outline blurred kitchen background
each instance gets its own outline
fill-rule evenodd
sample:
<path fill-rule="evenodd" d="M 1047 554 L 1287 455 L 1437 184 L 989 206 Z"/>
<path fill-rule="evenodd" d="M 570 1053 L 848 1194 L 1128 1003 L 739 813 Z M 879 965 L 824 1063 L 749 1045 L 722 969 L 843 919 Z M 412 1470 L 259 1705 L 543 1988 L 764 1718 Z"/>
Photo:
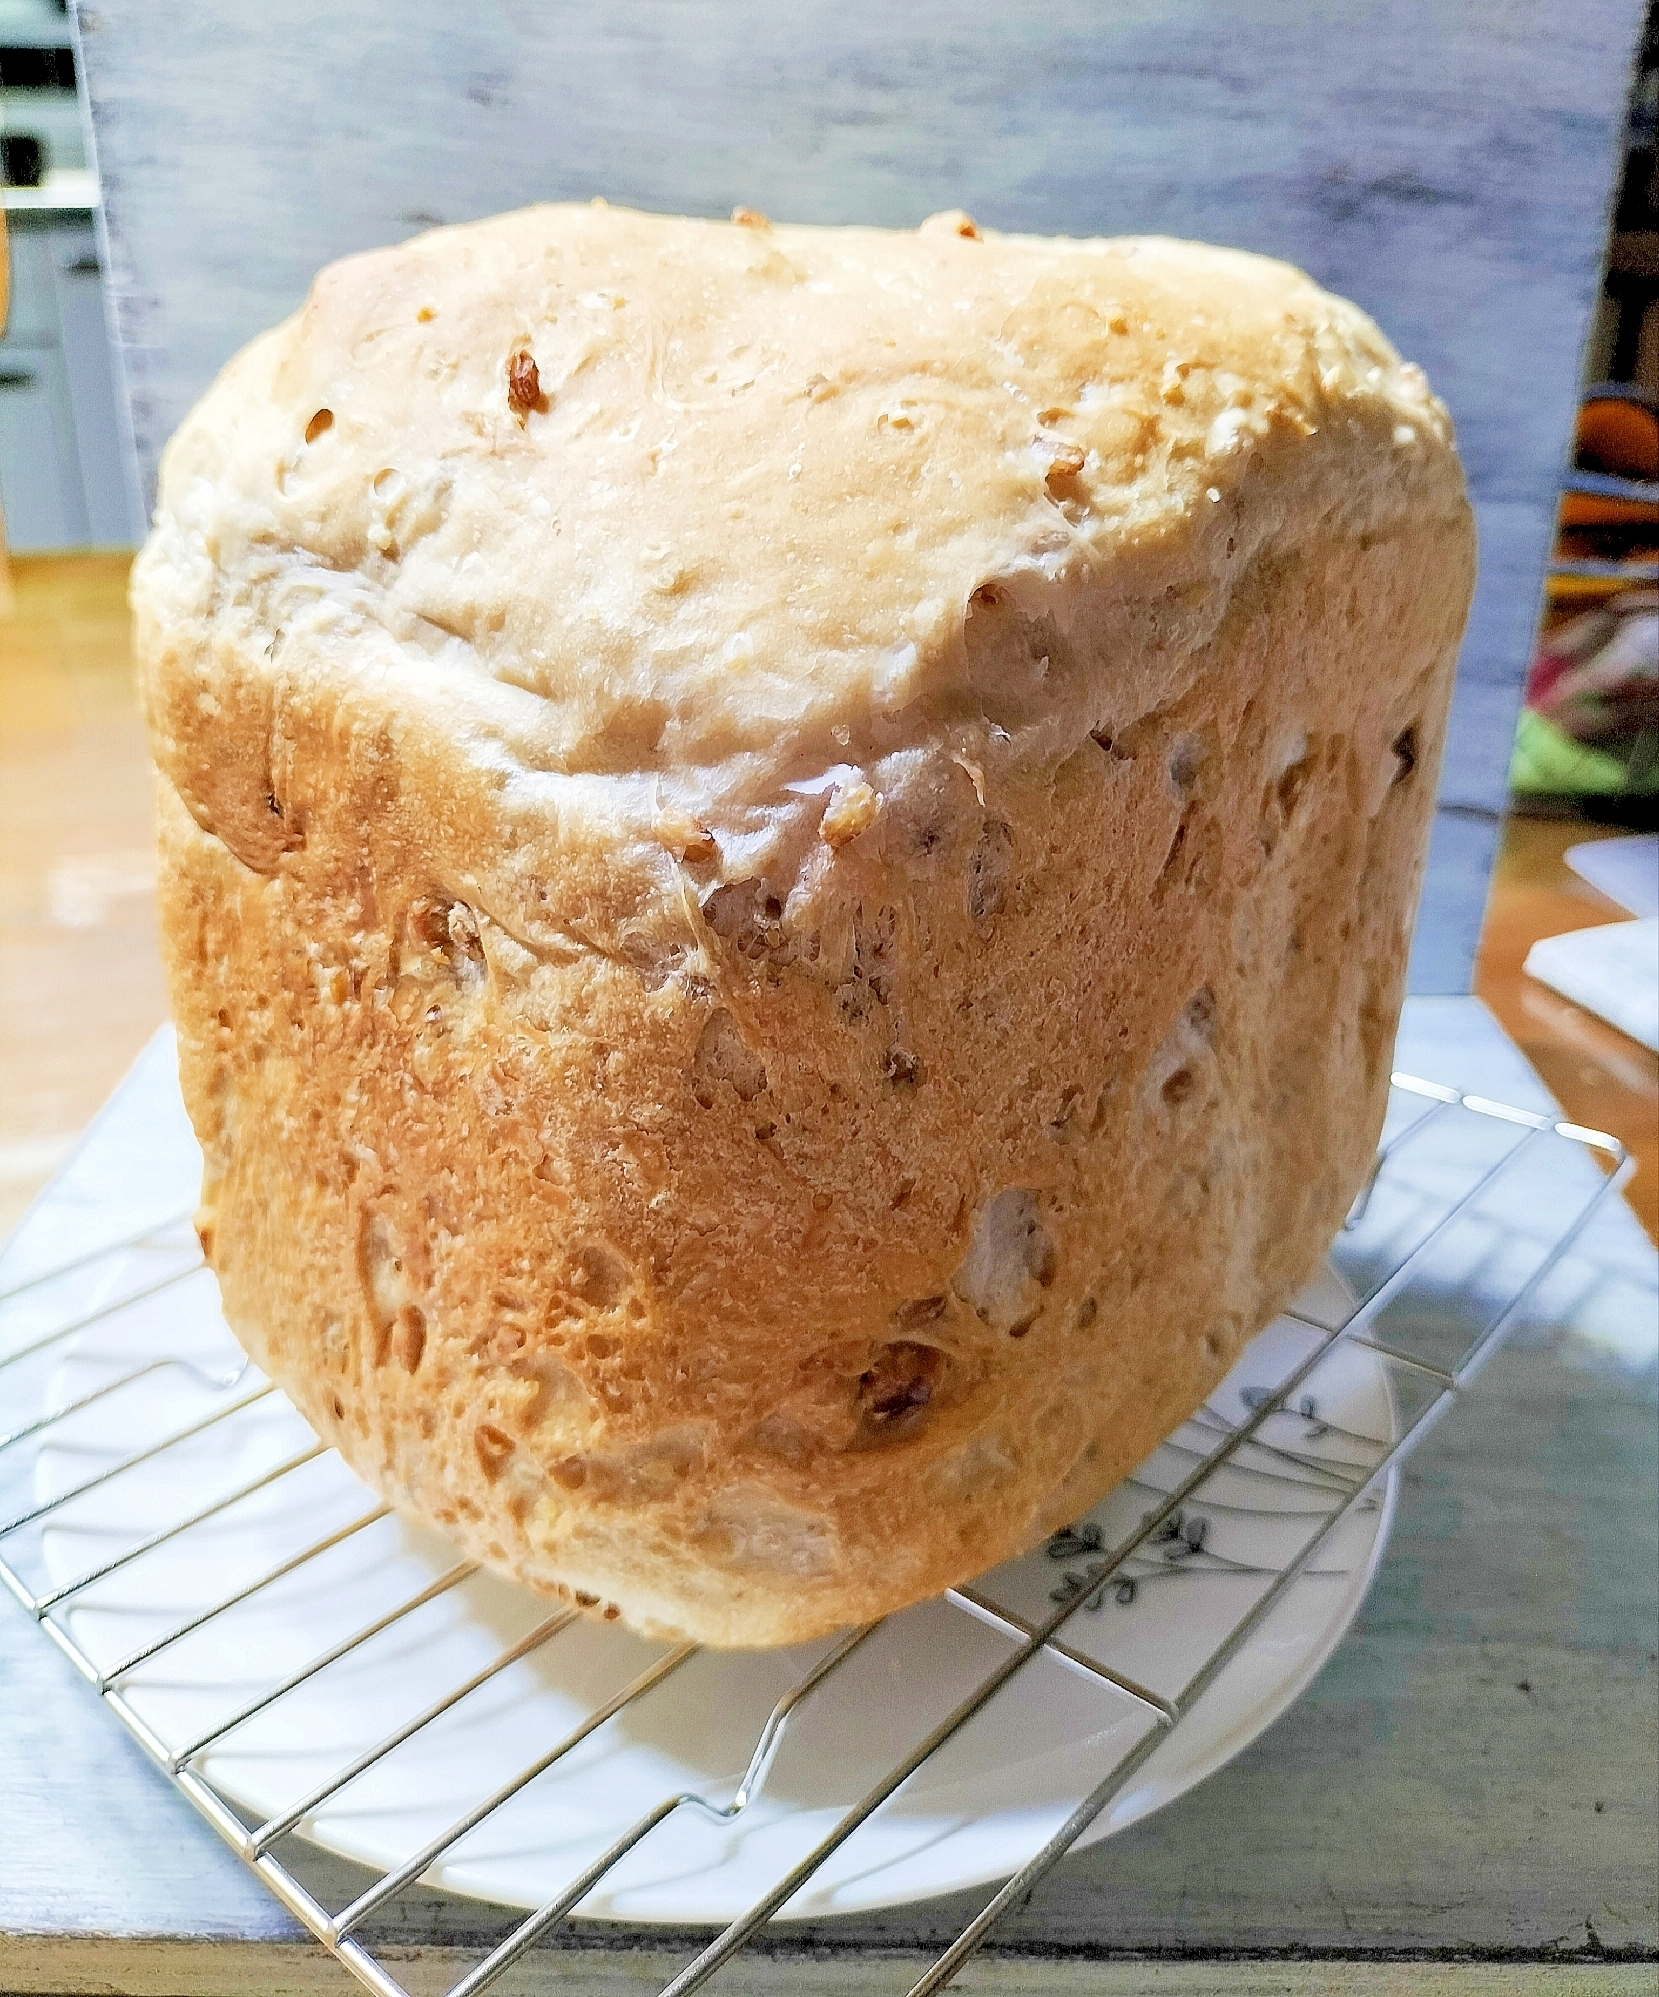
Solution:
<path fill-rule="evenodd" d="M 1646 826 L 1659 823 L 1659 148 L 1659 10 L 1653 10 L 1634 81 L 1623 170 L 1614 205 L 1599 307 L 1589 329 L 1573 462 L 1565 478 L 1539 640 L 1529 676 L 1510 777 L 1512 807 L 1528 816 L 1573 815 Z"/>
<path fill-rule="evenodd" d="M 106 315 L 96 221 L 97 190 L 67 8 L 53 0 L 0 0 L 0 148 L 11 267 L 10 307 L 0 348 L 0 491 L 9 549 L 15 553 L 84 548 L 133 548 L 142 537 L 144 517 L 133 450 Z"/>

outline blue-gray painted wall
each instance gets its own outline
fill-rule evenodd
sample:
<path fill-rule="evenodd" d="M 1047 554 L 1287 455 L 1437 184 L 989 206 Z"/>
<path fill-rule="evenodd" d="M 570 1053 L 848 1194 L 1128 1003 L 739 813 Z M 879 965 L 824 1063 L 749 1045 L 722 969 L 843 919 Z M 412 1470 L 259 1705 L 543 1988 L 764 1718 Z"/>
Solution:
<path fill-rule="evenodd" d="M 281 6 L 97 0 L 79 13 L 106 205 L 110 262 L 141 461 L 148 479 L 166 436 L 227 356 L 298 303 L 314 270 L 338 254 L 538 199 L 589 197 L 710 215 L 744 202 L 785 220 L 909 223 L 956 205 L 994 226 L 1076 234 L 1156 232 L 1210 239 L 1285 256 L 1364 305 L 1429 375 L 1455 415 L 1482 531 L 1482 573 L 1461 672 L 1413 975 L 1414 990 L 1460 991 L 1469 978 L 1604 238 L 1643 0 L 1275 0 L 1232 7 L 1195 0 L 954 0 L 576 0 L 287 1 Z"/>

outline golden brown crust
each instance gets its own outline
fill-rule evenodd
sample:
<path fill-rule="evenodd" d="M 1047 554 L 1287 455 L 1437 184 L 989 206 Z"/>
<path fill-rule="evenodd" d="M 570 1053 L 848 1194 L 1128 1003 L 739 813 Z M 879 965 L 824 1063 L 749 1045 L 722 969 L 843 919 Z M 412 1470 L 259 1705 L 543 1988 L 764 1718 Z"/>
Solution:
<path fill-rule="evenodd" d="M 519 1579 L 719 1644 L 784 1643 L 918 1599 L 1006 1555 L 1093 1501 L 1184 1417 L 1314 1266 L 1362 1175 L 1376 1134 L 1473 550 L 1445 415 L 1364 318 L 1279 264 L 1179 244 L 1049 244 L 934 223 L 913 234 L 679 222 L 601 209 L 535 209 L 327 271 L 304 312 L 240 356 L 175 441 L 134 597 L 163 795 L 164 898 L 185 1092 L 208 1159 L 203 1218 L 231 1324 L 317 1427 L 374 1484 Z"/>

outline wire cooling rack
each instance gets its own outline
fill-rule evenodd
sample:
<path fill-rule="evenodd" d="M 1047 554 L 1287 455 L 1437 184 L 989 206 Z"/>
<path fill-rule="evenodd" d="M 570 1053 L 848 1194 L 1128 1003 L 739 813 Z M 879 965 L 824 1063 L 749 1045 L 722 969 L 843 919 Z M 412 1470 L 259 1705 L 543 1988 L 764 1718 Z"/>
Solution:
<path fill-rule="evenodd" d="M 1237 1419 L 1209 1405 L 1171 1440 L 1173 1470 L 1134 1487 L 1145 1509 L 1114 1541 L 1093 1524 L 1056 1535 L 1046 1550 L 1056 1582 L 1036 1612 L 1019 1613 L 980 1584 L 951 1591 L 944 1604 L 1004 1645 L 1000 1658 L 750 1905 L 683 1964 L 662 1997 L 698 1991 L 813 1882 L 832 1858 L 1041 1659 L 1096 1681 L 1140 1717 L 1131 1743 L 910 1989 L 910 1997 L 943 1990 L 996 1926 L 1105 1817 L 1136 1773 L 1189 1717 L 1298 1581 L 1325 1571 L 1313 1564 L 1465 1388 L 1628 1168 L 1622 1146 L 1602 1134 L 1397 1073 L 1377 1165 L 1334 1252 L 1353 1303 L 1288 1319 L 1305 1334 L 1299 1353 L 1275 1381 L 1244 1390 Z M 594 1704 L 564 1737 L 546 1741 L 506 1782 L 492 1781 L 441 1830 L 341 1905 L 328 1905 L 295 1869 L 316 1813 L 582 1619 L 567 1610 L 549 1614 L 277 1813 L 252 1813 L 210 1777 L 209 1752 L 255 1720 L 268 1727 L 300 1693 L 476 1572 L 471 1562 L 452 1565 L 204 1726 L 187 1704 L 165 1725 L 137 1709 L 128 1689 L 140 1667 L 316 1563 L 389 1515 L 370 1504 L 119 1657 L 98 1656 L 76 1633 L 74 1613 L 99 1586 L 165 1548 L 177 1551 L 258 1495 L 268 1498 L 328 1452 L 312 1438 L 180 1516 L 151 1522 L 84 1571 L 54 1572 L 45 1545 L 55 1523 L 95 1492 L 108 1498 L 194 1443 L 271 1407 L 276 1390 L 245 1366 L 214 1371 L 192 1352 L 152 1340 L 85 1390 L 65 1386 L 64 1356 L 88 1337 L 207 1280 L 180 1212 L 0 1287 L 0 1581 L 92 1685 L 160 1769 L 280 1900 L 355 1977 L 382 1997 L 409 1995 L 372 1947 L 373 1916 L 416 1888 L 500 1810 L 680 1672 L 696 1650 L 681 1644 Z M 720 1793 L 667 1792 L 466 1970 L 447 1997 L 476 1997 L 595 1896 L 618 1867 L 677 1815 L 730 1825 L 755 1806 L 791 1725 L 878 1635 L 877 1623 L 833 1641 L 777 1700 L 754 1735 L 746 1769 Z M 1229 1570 L 1261 1577 L 1249 1605 L 1181 1666 L 1180 1686 L 1166 1690 L 1104 1660 L 1076 1623 L 1160 1577 Z M 1272 1567 L 1239 1568 L 1205 1547 L 1204 1521 L 1226 1476 L 1290 1476 L 1314 1499 L 1301 1545 Z M 1385 1374 L 1392 1430 L 1356 1455 L 1324 1457 L 1308 1438 L 1324 1435 L 1310 1383 L 1345 1348 Z M 136 1382 L 172 1372 L 191 1383 L 187 1421 L 165 1394 L 151 1401 L 165 1416 L 79 1478 L 40 1467 L 65 1434 Z M 1513 1185 L 1541 1174 L 1561 1191 L 1548 1221 L 1526 1228 L 1519 1252 L 1504 1210 Z M 117 1264 L 130 1278 L 112 1297 L 86 1282 Z M 1608 1173 L 1592 1188 L 1577 1159 L 1599 1152 Z M 1448 1303 L 1480 1296 L 1479 1313 Z"/>

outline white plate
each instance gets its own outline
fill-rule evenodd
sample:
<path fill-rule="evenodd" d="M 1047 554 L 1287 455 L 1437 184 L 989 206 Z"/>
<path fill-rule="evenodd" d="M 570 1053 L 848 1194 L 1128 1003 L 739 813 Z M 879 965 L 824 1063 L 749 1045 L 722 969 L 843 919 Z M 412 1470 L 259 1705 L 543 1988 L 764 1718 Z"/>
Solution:
<path fill-rule="evenodd" d="M 982 1579 L 978 1592 L 1033 1620 L 1073 1589 L 1086 1596 L 1062 1640 L 1165 1698 L 1174 1698 L 1322 1521 L 1369 1473 L 1397 1432 L 1390 1385 L 1373 1354 L 1338 1344 L 1296 1396 L 1301 1413 L 1275 1416 L 1104 1592 L 1087 1590 L 1093 1549 L 1117 1543 L 1319 1339 L 1309 1326 L 1284 1319 L 1260 1336 L 1206 1409 L 1070 1534 Z M 723 1923 L 752 1904 L 1009 1652 L 1009 1638 L 942 1601 L 894 1617 L 795 1713 L 759 1798 L 728 1824 L 684 1807 L 653 1831 L 582 1904 L 583 1915 L 637 1922 Z M 1149 1726 L 1146 1708 L 1060 1657 L 1036 1658 L 788 1903 L 786 1919 L 872 1909 L 1006 1877 L 1036 1849 Z M 543 1904 L 662 1798 L 687 1790 L 726 1804 L 771 1706 L 829 1645 L 780 1652 L 697 1655 L 536 1779 L 425 1875 L 430 1884 L 512 1906 Z M 307 1817 L 303 1834 L 380 1870 L 396 1866 L 552 1746 L 666 1651 L 613 1627 L 579 1622 L 500 1674 Z M 254 1817 L 274 1817 L 472 1674 L 550 1613 L 545 1600 L 481 1573 L 437 1596 L 209 1747 L 193 1765 Z M 140 1719 L 178 1749 L 451 1568 L 456 1557 L 434 1534 L 386 1517 L 128 1671 L 118 1687 Z M 53 1428 L 35 1473 L 43 1502 L 259 1384 L 226 1331 L 205 1270 L 74 1335 L 48 1387 L 50 1405 L 62 1408 L 152 1356 L 164 1363 Z M 1355 1615 L 1384 1546 L 1394 1501 L 1391 1476 L 1357 1508 L 1082 1842 L 1092 1842 L 1166 1804 L 1248 1745 L 1309 1683 Z M 374 1505 L 336 1456 L 324 1454 L 75 1595 L 54 1613 L 105 1670 Z M 53 1586 L 63 1586 L 313 1444 L 309 1429 L 275 1393 L 55 1511 L 41 1547 Z M 79 1312 L 139 1289 L 189 1251 L 178 1232 L 110 1258 L 75 1294 Z M 81 1220 L 103 1172 L 120 1184 L 129 1116 L 107 1118 L 72 1172 Z M 178 1123 L 170 1069 L 151 1060 L 126 1085 L 147 1136 Z M 1306 1302 L 1313 1317 L 1345 1311 L 1330 1283 Z M 22 1341 L 0 1306 L 0 1351 Z M 32 1299 L 30 1335 L 37 1335 L 45 1293 Z M 144 1199 L 161 1195 L 151 1158 Z"/>

